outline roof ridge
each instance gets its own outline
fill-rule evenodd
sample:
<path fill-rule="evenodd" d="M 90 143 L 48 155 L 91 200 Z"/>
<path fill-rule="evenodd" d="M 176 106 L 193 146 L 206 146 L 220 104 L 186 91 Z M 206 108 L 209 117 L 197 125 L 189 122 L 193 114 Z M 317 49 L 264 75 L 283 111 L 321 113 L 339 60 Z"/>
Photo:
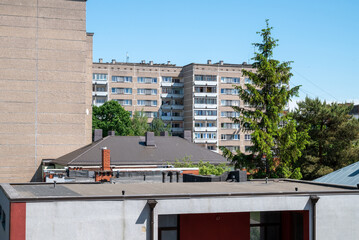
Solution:
<path fill-rule="evenodd" d="M 100 140 L 95 144 L 91 147 L 82 153 L 80 154 L 69 162 L 66 164 L 70 164 L 81 156 L 85 154 L 86 153 L 91 150 L 100 143 L 104 141 L 106 139 L 110 137 L 111 136 L 107 136 L 105 137 Z"/>

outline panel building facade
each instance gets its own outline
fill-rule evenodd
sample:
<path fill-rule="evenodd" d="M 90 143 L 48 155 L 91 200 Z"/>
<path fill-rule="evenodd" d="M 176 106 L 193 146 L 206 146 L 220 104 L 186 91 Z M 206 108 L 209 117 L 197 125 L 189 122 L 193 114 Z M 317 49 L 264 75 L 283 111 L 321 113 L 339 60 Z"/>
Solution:
<path fill-rule="evenodd" d="M 91 106 L 92 100 L 91 96 L 92 88 L 91 80 L 92 52 L 92 34 L 86 34 L 86 0 L 73 1 L 69 0 L 0 0 L 0 87 L 1 91 L 0 104 L 0 182 L 22 182 L 40 179 L 39 168 L 42 160 L 56 158 L 91 142 Z"/>
<path fill-rule="evenodd" d="M 99 106 L 109 100 L 116 100 L 128 111 L 132 112 L 143 110 L 147 116 L 150 123 L 156 116 L 171 126 L 172 135 L 183 135 L 184 130 L 190 130 L 192 134 L 191 139 L 196 143 L 215 151 L 219 153 L 219 146 L 224 146 L 233 151 L 240 149 L 244 152 L 250 144 L 250 135 L 240 130 L 239 124 L 234 124 L 230 117 L 239 117 L 238 113 L 233 110 L 232 106 L 243 106 L 244 102 L 239 99 L 236 85 L 245 87 L 245 83 L 250 83 L 250 80 L 242 75 L 242 69 L 254 70 L 251 65 L 245 63 L 241 64 L 227 64 L 222 61 L 213 64 L 209 59 L 206 64 L 198 64 L 192 63 L 182 67 L 171 64 L 155 64 L 151 61 L 147 63 L 143 61 L 139 63 L 119 63 L 114 60 L 105 64 L 101 58 L 99 62 L 93 63 L 93 104 Z"/>

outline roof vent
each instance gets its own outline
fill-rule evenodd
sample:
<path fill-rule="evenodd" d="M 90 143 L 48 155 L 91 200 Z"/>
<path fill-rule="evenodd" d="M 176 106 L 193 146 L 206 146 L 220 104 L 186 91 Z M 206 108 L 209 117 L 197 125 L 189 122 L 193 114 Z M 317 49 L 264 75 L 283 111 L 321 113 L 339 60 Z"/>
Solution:
<path fill-rule="evenodd" d="M 141 60 L 141 64 L 145 64 L 145 60 Z"/>
<path fill-rule="evenodd" d="M 116 64 L 116 59 L 112 59 L 112 64 Z"/>
<path fill-rule="evenodd" d="M 145 145 L 148 146 L 155 146 L 154 136 L 154 132 L 146 132 L 145 137 Z"/>
<path fill-rule="evenodd" d="M 103 136 L 103 132 L 102 129 L 96 129 L 94 130 L 93 141 L 95 142 L 101 140 Z"/>
<path fill-rule="evenodd" d="M 185 130 L 184 133 L 184 139 L 185 139 L 190 142 L 192 142 L 192 140 L 191 131 L 189 130 Z"/>
<path fill-rule="evenodd" d="M 247 65 L 247 62 L 243 62 L 242 65 Z"/>
<path fill-rule="evenodd" d="M 207 64 L 212 64 L 212 61 L 211 60 L 207 60 Z"/>
<path fill-rule="evenodd" d="M 167 65 L 170 65 L 171 63 L 171 61 L 167 61 Z"/>
<path fill-rule="evenodd" d="M 112 131 L 108 131 L 108 136 L 115 136 L 115 131 L 111 130 Z"/>
<path fill-rule="evenodd" d="M 103 63 L 103 58 L 99 58 L 99 63 Z"/>
<path fill-rule="evenodd" d="M 153 65 L 153 61 L 149 61 L 149 64 L 152 65 Z"/>
<path fill-rule="evenodd" d="M 223 60 L 220 60 L 219 64 L 222 65 L 223 65 Z"/>

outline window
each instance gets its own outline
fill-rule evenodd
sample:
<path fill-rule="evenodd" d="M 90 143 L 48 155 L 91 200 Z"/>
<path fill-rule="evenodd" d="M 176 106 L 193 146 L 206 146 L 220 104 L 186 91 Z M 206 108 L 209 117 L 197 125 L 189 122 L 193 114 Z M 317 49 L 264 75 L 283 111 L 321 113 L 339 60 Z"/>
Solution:
<path fill-rule="evenodd" d="M 131 106 L 132 104 L 132 100 L 126 99 L 116 99 L 116 100 L 120 105 L 125 106 Z"/>
<path fill-rule="evenodd" d="M 224 106 L 240 106 L 240 101 L 238 100 L 221 100 L 221 105 Z"/>
<path fill-rule="evenodd" d="M 229 150 L 229 151 L 234 152 L 238 150 L 240 150 L 240 146 L 223 146 Z"/>
<path fill-rule="evenodd" d="M 140 106 L 157 106 L 157 100 L 137 100 L 137 105 Z"/>
<path fill-rule="evenodd" d="M 221 134 L 221 140 L 240 140 L 240 134 Z"/>
<path fill-rule="evenodd" d="M 217 81 L 217 76 L 213 75 L 195 75 L 195 81 Z"/>
<path fill-rule="evenodd" d="M 209 110 L 195 110 L 194 113 L 195 116 L 215 116 L 217 115 L 217 111 Z"/>
<path fill-rule="evenodd" d="M 162 81 L 166 83 L 171 83 L 172 81 L 172 77 L 162 77 Z"/>
<path fill-rule="evenodd" d="M 221 128 L 224 129 L 240 129 L 240 125 L 237 123 L 221 123 Z"/>
<path fill-rule="evenodd" d="M 232 83 L 230 84 L 240 83 L 240 78 L 224 77 L 221 78 L 221 83 Z"/>
<path fill-rule="evenodd" d="M 97 98 L 96 101 L 96 103 L 105 103 L 106 99 L 102 98 Z"/>
<path fill-rule="evenodd" d="M 107 81 L 107 74 L 93 73 L 93 80 L 96 81 Z"/>
<path fill-rule="evenodd" d="M 250 215 L 250 239 L 253 240 L 264 240 L 277 239 L 281 239 L 281 228 L 280 230 L 281 222 L 281 213 L 279 212 L 251 212 Z"/>
<path fill-rule="evenodd" d="M 137 94 L 144 95 L 157 95 L 157 89 L 146 89 L 140 88 L 138 89 L 137 90 Z"/>
<path fill-rule="evenodd" d="M 216 133 L 195 133 L 195 139 L 216 139 Z"/>
<path fill-rule="evenodd" d="M 156 112 L 144 112 L 144 115 L 148 117 L 149 118 L 157 118 L 158 117 L 158 113 Z"/>
<path fill-rule="evenodd" d="M 153 83 L 157 83 L 157 78 L 143 77 L 137 77 L 137 82 L 140 83 L 145 83 L 149 84 Z"/>
<path fill-rule="evenodd" d="M 246 141 L 250 141 L 251 139 L 251 135 L 249 134 L 245 134 L 245 139 Z"/>
<path fill-rule="evenodd" d="M 158 218 L 158 239 L 165 240 L 177 240 L 178 238 L 178 215 L 159 215 Z"/>
<path fill-rule="evenodd" d="M 221 90 L 221 94 L 228 95 L 238 95 L 239 92 L 238 89 L 232 89 L 222 88 Z"/>
<path fill-rule="evenodd" d="M 215 98 L 195 98 L 194 101 L 195 104 L 207 104 L 212 105 L 217 104 L 217 99 Z"/>
<path fill-rule="evenodd" d="M 216 87 L 195 87 L 195 93 L 216 93 Z"/>
<path fill-rule="evenodd" d="M 132 94 L 132 88 L 112 88 L 112 94 Z"/>
<path fill-rule="evenodd" d="M 221 113 L 221 117 L 234 117 L 232 118 L 239 117 L 240 115 L 240 113 L 239 112 L 229 111 L 222 111 Z"/>
<path fill-rule="evenodd" d="M 122 76 L 112 76 L 112 82 L 132 82 L 132 77 Z"/>
<path fill-rule="evenodd" d="M 252 80 L 248 78 L 245 78 L 244 83 L 247 84 L 252 84 Z"/>

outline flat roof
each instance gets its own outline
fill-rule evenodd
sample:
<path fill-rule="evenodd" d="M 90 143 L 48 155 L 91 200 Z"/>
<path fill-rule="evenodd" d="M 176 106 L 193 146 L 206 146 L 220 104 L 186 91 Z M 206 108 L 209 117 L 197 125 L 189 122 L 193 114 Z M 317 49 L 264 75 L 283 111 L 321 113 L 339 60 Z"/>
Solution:
<path fill-rule="evenodd" d="M 128 184 L 118 183 L 114 184 L 82 183 L 67 183 L 61 184 L 35 183 L 13 184 L 1 184 L 1 189 L 11 201 L 46 201 L 50 200 L 54 201 L 92 199 L 103 199 L 107 200 L 114 199 L 156 199 L 179 198 L 218 197 L 245 196 L 282 195 L 301 195 L 324 194 L 342 194 L 346 193 L 355 194 L 359 194 L 359 190 L 353 187 L 315 183 L 311 182 L 284 179 L 280 180 L 269 180 L 267 184 L 264 180 L 259 181 L 235 182 L 219 182 L 197 183 L 133 183 Z"/>

